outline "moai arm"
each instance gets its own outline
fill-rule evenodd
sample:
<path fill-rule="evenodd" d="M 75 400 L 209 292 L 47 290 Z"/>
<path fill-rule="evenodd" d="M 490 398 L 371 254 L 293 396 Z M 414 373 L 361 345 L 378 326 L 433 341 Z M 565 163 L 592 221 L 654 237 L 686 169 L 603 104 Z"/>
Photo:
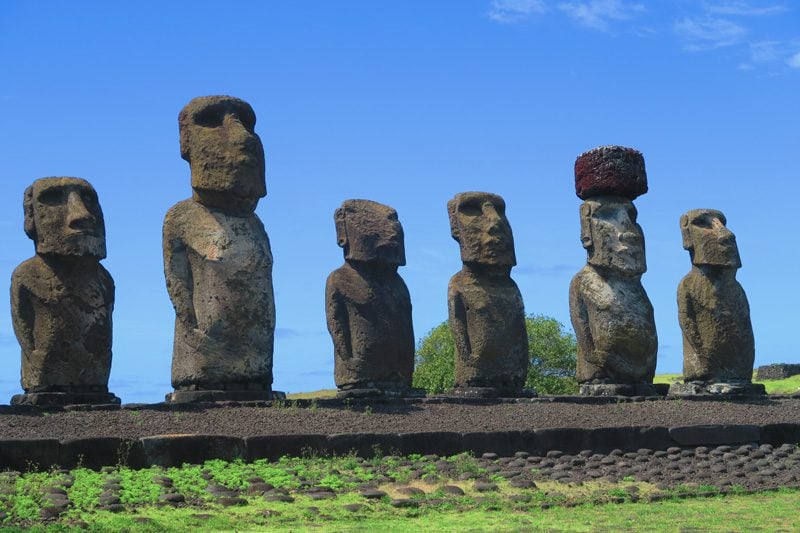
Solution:
<path fill-rule="evenodd" d="M 164 267 L 168 293 L 175 309 L 178 320 L 182 321 L 186 331 L 194 331 L 198 327 L 193 304 L 193 278 L 186 243 L 174 230 L 175 220 L 170 220 L 169 214 L 164 224 L 163 239 Z"/>
<path fill-rule="evenodd" d="M 33 332 L 34 320 L 34 313 L 32 304 L 30 300 L 30 293 L 20 280 L 21 276 L 15 271 L 12 277 L 11 292 L 11 299 L 12 319 L 14 331 L 22 349 L 23 354 L 32 354 L 35 349 L 35 344 Z"/>
<path fill-rule="evenodd" d="M 326 316 L 327 326 L 334 344 L 334 350 L 336 355 L 343 358 L 348 358 L 352 357 L 352 349 L 349 317 L 346 304 L 342 300 L 341 295 L 336 287 L 336 282 L 333 273 L 328 279 L 326 286 Z"/>
<path fill-rule="evenodd" d="M 464 359 L 468 359 L 472 352 L 467 329 L 466 308 L 461 295 L 459 291 L 453 287 L 451 283 L 448 293 L 449 323 L 455 346 L 456 356 Z"/>
<path fill-rule="evenodd" d="M 698 326 L 697 319 L 691 295 L 687 285 L 686 277 L 679 285 L 677 296 L 679 315 L 679 323 L 685 339 L 688 341 L 695 353 L 703 353 L 702 338 Z"/>
<path fill-rule="evenodd" d="M 580 274 L 573 279 L 570 287 L 569 302 L 570 316 L 574 331 L 575 331 L 579 346 L 585 355 L 591 355 L 594 351 L 594 344 L 589 313 L 586 303 L 582 295 Z"/>

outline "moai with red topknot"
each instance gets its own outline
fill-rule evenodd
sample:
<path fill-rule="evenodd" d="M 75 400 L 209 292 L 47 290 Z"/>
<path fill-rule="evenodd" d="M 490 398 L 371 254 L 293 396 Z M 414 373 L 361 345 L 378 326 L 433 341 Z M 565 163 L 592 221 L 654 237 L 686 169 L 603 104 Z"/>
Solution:
<path fill-rule="evenodd" d="M 645 248 L 643 232 L 637 221 L 637 211 L 632 200 L 647 192 L 647 179 L 643 156 L 639 151 L 619 146 L 602 146 L 578 156 L 575 165 L 575 192 L 584 202 L 580 207 L 581 241 L 587 252 L 587 265 L 572 279 L 569 295 L 571 319 L 577 340 L 577 377 L 581 394 L 607 396 L 656 395 L 661 388 L 653 385 L 658 344 L 652 305 L 641 283 L 641 276 L 646 271 Z"/>

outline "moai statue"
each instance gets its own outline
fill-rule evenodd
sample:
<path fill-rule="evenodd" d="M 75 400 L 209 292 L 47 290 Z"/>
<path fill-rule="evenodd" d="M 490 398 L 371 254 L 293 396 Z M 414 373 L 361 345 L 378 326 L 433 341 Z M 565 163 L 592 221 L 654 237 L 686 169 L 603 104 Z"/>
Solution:
<path fill-rule="evenodd" d="M 334 344 L 334 374 L 340 397 L 397 396 L 418 395 L 411 387 L 415 351 L 410 298 L 407 287 L 397 271 L 399 266 L 405 265 L 404 234 L 395 210 L 388 206 L 367 200 L 346 200 L 334 215 L 338 245 L 344 249 L 344 264 L 329 275 L 326 286 L 326 307 L 327 325 Z"/>
<path fill-rule="evenodd" d="M 569 293 L 571 319 L 577 340 L 577 380 L 583 395 L 654 395 L 661 390 L 652 384 L 656 365 L 657 339 L 653 308 L 641 283 L 641 276 L 646 270 L 644 235 L 637 221 L 637 210 L 631 201 L 648 190 L 643 155 L 634 149 L 617 146 L 605 146 L 593 149 L 579 156 L 575 164 L 576 194 L 585 202 L 580 206 L 581 241 L 587 252 L 587 264 L 572 280 Z"/>
<path fill-rule="evenodd" d="M 744 291 L 736 279 L 736 271 L 742 266 L 734 234 L 726 226 L 726 219 L 722 212 L 710 209 L 694 209 L 681 216 L 680 224 L 684 248 L 689 251 L 693 269 L 681 280 L 677 292 L 680 324 L 683 334 L 683 348 L 684 358 L 683 375 L 684 383 L 672 384 L 669 393 L 675 395 L 712 394 L 765 394 L 764 385 L 751 384 L 755 351 L 748 302 Z"/>
<path fill-rule="evenodd" d="M 505 202 L 499 195 L 481 192 L 466 192 L 458 194 L 448 202 L 448 208 L 452 237 L 459 243 L 463 268 L 450 279 L 448 291 L 449 322 L 455 345 L 455 387 L 450 394 L 461 396 L 494 397 L 509 397 L 536 394 L 532 391 L 523 389 L 529 365 L 528 345 L 523 302 L 519 289 L 510 276 L 511 269 L 516 263 L 512 231 L 505 214 Z"/>
<path fill-rule="evenodd" d="M 196 97 L 180 111 L 179 118 L 181 155 L 191 166 L 192 197 L 173 206 L 166 215 L 163 228 L 164 267 L 168 291 L 176 312 L 171 381 L 176 391 L 167 395 L 167 401 L 174 403 L 228 400 L 271 400 L 272 369 L 275 314 L 272 281 L 272 256 L 268 237 L 262 223 L 254 211 L 259 200 L 266 195 L 264 152 L 260 138 L 254 131 L 256 117 L 250 105 L 242 100 L 228 96 Z"/>
<path fill-rule="evenodd" d="M 114 282 L 100 262 L 106 255 L 104 218 L 94 189 L 86 180 L 69 177 L 50 177 L 36 180 L 24 193 L 25 232 L 35 243 L 36 255 L 19 265 L 12 275 L 11 306 L 14 329 L 22 351 L 21 384 L 25 393 L 13 396 L 11 404 L 50 405 L 83 404 L 120 404 L 119 398 L 107 391 L 112 357 L 112 313 L 114 302 Z"/>

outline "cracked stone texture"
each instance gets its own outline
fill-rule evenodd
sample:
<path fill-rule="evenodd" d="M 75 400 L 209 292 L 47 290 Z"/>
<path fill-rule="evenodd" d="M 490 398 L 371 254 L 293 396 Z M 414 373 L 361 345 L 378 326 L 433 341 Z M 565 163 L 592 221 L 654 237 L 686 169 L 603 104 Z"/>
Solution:
<path fill-rule="evenodd" d="M 106 255 L 104 218 L 94 188 L 85 180 L 72 177 L 50 177 L 36 180 L 24 193 L 25 232 L 36 244 L 36 255 L 19 265 L 12 275 L 11 292 L 12 322 L 22 351 L 21 384 L 26 393 L 106 393 L 112 356 L 112 313 L 114 302 L 114 282 L 100 262 Z"/>
<path fill-rule="evenodd" d="M 622 169 L 605 183 L 619 183 L 613 187 L 603 188 L 604 195 L 588 197 L 580 207 L 581 233 L 582 246 L 587 250 L 587 265 L 572 279 L 569 294 L 571 320 L 576 334 L 578 348 L 577 379 L 579 383 L 610 384 L 652 383 L 655 372 L 658 345 L 652 305 L 641 283 L 641 276 L 646 270 L 645 249 L 643 232 L 637 221 L 638 212 L 629 197 L 627 186 L 621 185 L 644 177 L 643 159 L 638 151 L 616 147 L 601 147 L 582 155 L 579 160 L 588 157 L 607 172 L 616 169 Z M 601 156 L 612 158 L 605 167 L 594 160 Z M 637 169 L 640 161 L 641 173 L 625 171 L 628 167 Z M 578 166 L 576 162 L 576 181 L 579 181 Z M 630 159 L 626 166 L 624 156 Z"/>
<path fill-rule="evenodd" d="M 678 286 L 679 321 L 683 334 L 684 369 L 682 374 L 686 382 L 699 381 L 707 383 L 736 381 L 750 383 L 752 376 L 755 352 L 754 339 L 747 298 L 743 289 L 736 279 L 736 272 L 741 263 L 734 234 L 726 226 L 726 218 L 722 212 L 711 209 L 695 209 L 684 214 L 680 220 L 684 248 L 689 251 L 693 267 Z"/>
<path fill-rule="evenodd" d="M 194 98 L 179 114 L 181 155 L 191 166 L 192 198 L 180 202 L 169 210 L 164 220 L 163 233 L 164 266 L 168 292 L 176 312 L 171 384 L 178 390 L 271 390 L 272 367 L 275 314 L 272 281 L 272 257 L 269 240 L 262 223 L 254 211 L 259 199 L 266 195 L 264 153 L 260 138 L 254 131 L 255 115 L 250 105 L 240 99 L 227 96 Z"/>
<path fill-rule="evenodd" d="M 447 203 L 452 236 L 459 243 L 463 268 L 451 278 L 448 289 L 449 324 L 453 335 L 455 347 L 455 387 L 493 387 L 507 389 L 521 389 L 524 385 L 529 364 L 528 349 L 523 300 L 516 284 L 510 276 L 510 271 L 516 263 L 512 230 L 505 214 L 505 202 L 499 195 L 481 192 L 467 192 L 458 194 Z"/>
<path fill-rule="evenodd" d="M 334 215 L 338 245 L 344 249 L 345 263 L 329 275 L 326 286 L 326 308 L 327 324 L 334 346 L 334 371 L 336 386 L 341 389 L 407 389 L 411 387 L 414 359 L 414 340 L 410 296 L 405 283 L 396 270 L 405 263 L 403 230 L 394 208 L 368 200 L 346 200 Z"/>

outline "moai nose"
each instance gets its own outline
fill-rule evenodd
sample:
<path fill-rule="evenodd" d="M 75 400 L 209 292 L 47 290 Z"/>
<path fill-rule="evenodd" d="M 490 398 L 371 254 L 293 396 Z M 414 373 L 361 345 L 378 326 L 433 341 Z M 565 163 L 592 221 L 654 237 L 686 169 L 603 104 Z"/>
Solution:
<path fill-rule="evenodd" d="M 92 228 L 96 222 L 94 217 L 87 208 L 80 194 L 76 191 L 72 191 L 68 194 L 67 211 L 68 209 L 67 220 L 67 224 L 70 229 L 77 230 L 88 230 Z"/>

